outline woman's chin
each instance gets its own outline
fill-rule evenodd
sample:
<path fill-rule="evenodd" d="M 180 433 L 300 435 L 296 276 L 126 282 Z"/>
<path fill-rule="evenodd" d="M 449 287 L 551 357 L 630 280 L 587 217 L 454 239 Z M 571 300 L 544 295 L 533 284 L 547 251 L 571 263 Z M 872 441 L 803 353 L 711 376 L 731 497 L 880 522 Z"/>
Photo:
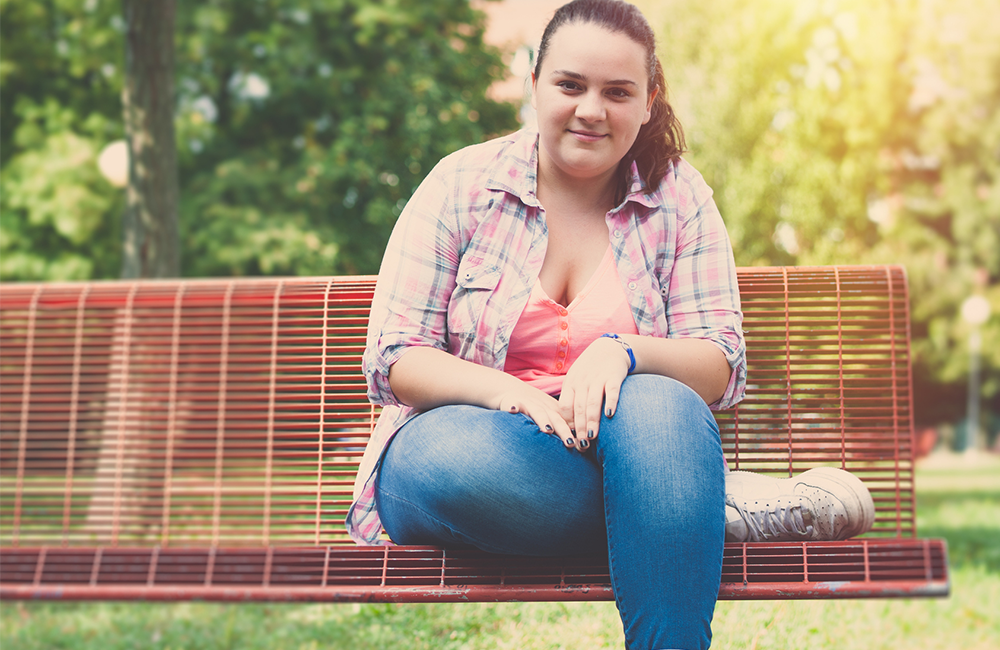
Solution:
<path fill-rule="evenodd" d="M 591 151 L 583 150 L 567 151 L 563 150 L 560 156 L 551 158 L 547 161 L 541 160 L 540 165 L 548 168 L 560 176 L 585 181 L 590 181 L 599 179 L 611 169 L 617 167 L 617 160 L 611 165 L 611 157 Z"/>

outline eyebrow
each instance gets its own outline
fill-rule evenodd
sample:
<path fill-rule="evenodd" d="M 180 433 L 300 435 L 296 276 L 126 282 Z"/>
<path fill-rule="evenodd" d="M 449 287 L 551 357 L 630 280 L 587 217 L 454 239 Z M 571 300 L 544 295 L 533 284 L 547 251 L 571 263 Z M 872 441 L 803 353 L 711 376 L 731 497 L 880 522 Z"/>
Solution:
<path fill-rule="evenodd" d="M 551 76 L 563 76 L 582 81 L 587 81 L 587 78 L 583 75 L 576 72 L 565 70 L 556 70 L 551 73 Z M 626 79 L 621 79 L 608 81 L 605 85 L 625 85 L 638 86 L 639 84 L 632 80 Z"/>

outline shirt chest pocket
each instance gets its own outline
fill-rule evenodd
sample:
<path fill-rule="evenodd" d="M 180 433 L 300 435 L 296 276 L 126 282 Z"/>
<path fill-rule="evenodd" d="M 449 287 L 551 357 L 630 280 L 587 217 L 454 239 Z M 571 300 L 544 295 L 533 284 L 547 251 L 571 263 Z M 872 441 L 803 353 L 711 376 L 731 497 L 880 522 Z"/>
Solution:
<path fill-rule="evenodd" d="M 464 257 L 460 263 L 456 278 L 456 286 L 449 305 L 448 314 L 449 335 L 465 338 L 485 338 L 490 334 L 486 331 L 495 327 L 496 317 L 484 319 L 490 309 L 490 301 L 497 288 L 501 275 L 501 268 L 480 258 Z"/>

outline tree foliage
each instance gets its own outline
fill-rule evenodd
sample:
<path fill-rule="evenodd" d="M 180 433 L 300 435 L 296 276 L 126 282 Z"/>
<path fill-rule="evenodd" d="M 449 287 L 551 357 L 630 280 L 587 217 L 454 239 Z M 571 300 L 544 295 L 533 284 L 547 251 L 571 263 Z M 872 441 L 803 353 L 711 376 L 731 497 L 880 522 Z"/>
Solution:
<path fill-rule="evenodd" d="M 709 0 L 696 4 L 671 0 L 655 5 L 666 54 L 667 76 L 688 131 L 692 160 L 715 189 L 740 265 L 896 263 L 906 266 L 911 286 L 912 326 L 918 395 L 917 416 L 924 421 L 959 418 L 965 412 L 964 379 L 968 369 L 968 327 L 959 316 L 961 302 L 973 293 L 987 296 L 994 315 L 984 328 L 984 393 L 1000 412 L 1000 9 L 995 0 L 764 0 L 748 4 L 735 0 Z"/>
<path fill-rule="evenodd" d="M 117 276 L 121 265 L 120 216 L 124 206 L 124 196 L 101 177 L 94 162 L 103 145 L 123 136 L 120 96 L 123 23 L 119 3 L 69 0 L 42 2 L 0 0 L 0 239 L 0 276 L 4 279 L 40 279 L 59 280 Z"/>
<path fill-rule="evenodd" d="M 484 91 L 503 72 L 498 53 L 482 43 L 483 17 L 464 0 L 389 0 L 377 3 L 360 0 L 329 0 L 306 2 L 221 0 L 196 7 L 179 26 L 180 133 L 184 185 L 182 211 L 186 271 L 194 274 L 375 272 L 394 220 L 420 180 L 441 157 L 461 147 L 516 126 L 513 107 L 486 100 Z"/>
<path fill-rule="evenodd" d="M 499 52 L 483 43 L 484 17 L 464 0 L 383 0 L 213 0 L 178 4 L 176 36 L 176 124 L 181 183 L 181 239 L 183 275 L 375 273 L 395 217 L 419 181 L 441 157 L 461 147 L 516 127 L 514 107 L 486 99 L 486 88 L 504 73 Z M 124 22 L 118 0 L 54 0 L 44 3 L 0 0 L 2 110 L 0 190 L 0 274 L 5 279 L 79 279 L 117 276 L 120 265 L 122 195 L 99 176 L 94 161 L 104 145 L 123 136 L 121 101 Z"/>

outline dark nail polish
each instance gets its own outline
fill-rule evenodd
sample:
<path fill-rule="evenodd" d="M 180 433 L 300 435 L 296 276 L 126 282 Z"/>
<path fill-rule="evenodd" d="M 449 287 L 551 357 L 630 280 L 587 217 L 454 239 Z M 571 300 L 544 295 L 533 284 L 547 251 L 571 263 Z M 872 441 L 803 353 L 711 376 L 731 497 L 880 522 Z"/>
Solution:
<path fill-rule="evenodd" d="M 581 440 L 580 445 L 581 449 L 585 449 L 589 447 L 589 443 L 590 444 L 588 440 Z"/>
<path fill-rule="evenodd" d="M 572 438 L 569 438 L 565 440 L 565 445 L 568 447 L 570 447 L 574 446 L 574 443 Z"/>
<path fill-rule="evenodd" d="M 553 431 L 553 427 L 552 426 L 547 424 L 544 429 L 545 429 L 545 431 L 550 433 Z"/>
<path fill-rule="evenodd" d="M 593 430 L 588 430 L 588 434 L 587 437 L 592 439 L 593 438 L 595 437 L 595 434 Z"/>
<path fill-rule="evenodd" d="M 516 413 L 516 409 L 517 410 L 515 406 L 513 406 L 509 408 L 510 413 Z"/>
<path fill-rule="evenodd" d="M 606 417 L 610 418 L 613 416 L 613 412 L 612 409 L 608 408 L 606 411 Z"/>

